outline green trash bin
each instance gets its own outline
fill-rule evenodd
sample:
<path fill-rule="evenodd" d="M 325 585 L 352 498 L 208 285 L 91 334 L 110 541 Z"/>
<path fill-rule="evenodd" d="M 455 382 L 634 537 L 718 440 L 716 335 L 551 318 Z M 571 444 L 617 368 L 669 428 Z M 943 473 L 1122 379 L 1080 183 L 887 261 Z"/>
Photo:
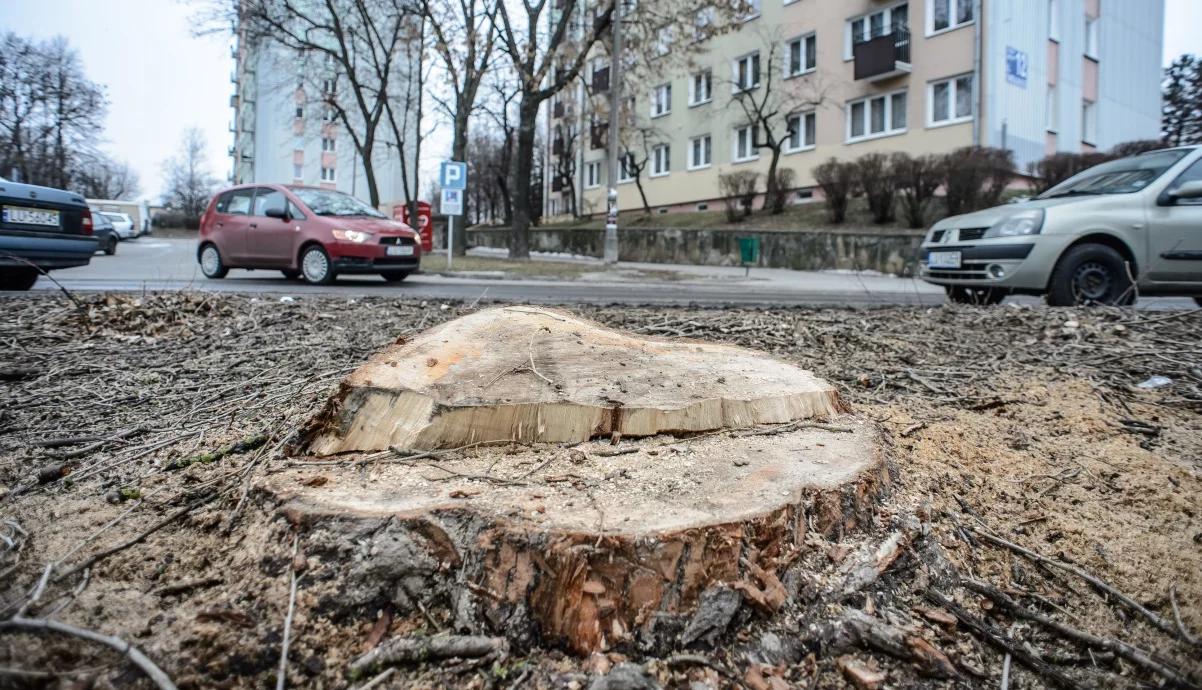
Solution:
<path fill-rule="evenodd" d="M 740 263 L 745 266 L 747 275 L 749 275 L 750 266 L 758 263 L 760 252 L 760 238 L 757 236 L 749 237 L 737 237 L 740 255 Z"/>

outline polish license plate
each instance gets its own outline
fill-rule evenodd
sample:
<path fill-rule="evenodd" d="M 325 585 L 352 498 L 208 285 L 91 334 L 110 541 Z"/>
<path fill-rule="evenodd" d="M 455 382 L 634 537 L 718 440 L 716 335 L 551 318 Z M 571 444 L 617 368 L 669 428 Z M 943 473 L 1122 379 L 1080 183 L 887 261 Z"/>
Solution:
<path fill-rule="evenodd" d="M 391 245 L 386 248 L 386 252 L 388 256 L 412 256 L 414 253 L 414 247 L 409 245 Z"/>
<path fill-rule="evenodd" d="M 56 210 L 51 210 L 6 206 L 2 210 L 2 221 L 7 224 L 30 225 L 52 227 L 60 227 L 60 213 Z"/>
<path fill-rule="evenodd" d="M 928 267 L 932 269 L 957 269 L 961 268 L 961 252 L 957 251 L 931 251 L 928 256 Z"/>

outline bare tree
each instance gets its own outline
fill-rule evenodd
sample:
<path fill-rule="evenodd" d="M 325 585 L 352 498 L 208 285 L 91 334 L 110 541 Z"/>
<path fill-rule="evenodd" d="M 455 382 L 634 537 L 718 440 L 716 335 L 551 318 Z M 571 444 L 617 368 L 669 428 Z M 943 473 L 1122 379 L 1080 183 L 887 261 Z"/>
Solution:
<path fill-rule="evenodd" d="M 646 215 L 651 215 L 651 209 L 645 189 L 643 175 L 651 163 L 654 147 L 664 139 L 662 131 L 647 123 L 634 120 L 632 124 L 622 127 L 620 134 L 620 145 L 621 149 L 620 170 L 625 173 L 625 178 L 633 181 L 640 195 L 641 204 Z"/>
<path fill-rule="evenodd" d="M 175 156 L 165 161 L 163 165 L 165 185 L 163 200 L 165 206 L 182 214 L 186 220 L 194 222 L 204 212 L 217 182 L 209 171 L 207 158 L 205 153 L 206 143 L 203 133 L 199 128 L 192 127 L 183 133 L 179 150 Z"/>
<path fill-rule="evenodd" d="M 107 102 L 101 87 L 87 79 L 77 55 L 61 37 L 37 43 L 8 32 L 0 41 L 0 174 L 11 176 L 23 182 L 65 188 L 73 185 L 80 165 L 84 162 L 83 154 L 100 135 Z"/>
<path fill-rule="evenodd" d="M 434 52 L 440 59 L 446 86 L 450 92 L 449 98 L 434 98 L 438 106 L 451 121 L 453 134 L 451 155 L 453 160 L 466 161 L 470 121 L 478 106 L 478 94 L 490 65 L 496 36 L 494 21 L 497 0 L 439 0 L 435 2 L 420 0 L 421 11 L 429 27 Z M 466 233 L 458 233 L 454 239 L 453 253 L 462 256 L 466 249 Z"/>
<path fill-rule="evenodd" d="M 89 155 L 79 166 L 75 176 L 76 180 L 75 188 L 87 198 L 95 199 L 132 200 L 140 191 L 138 175 L 127 163 L 115 160 L 99 152 Z"/>
<path fill-rule="evenodd" d="M 751 146 L 756 149 L 767 149 L 771 154 L 766 179 L 766 200 L 771 213 L 777 214 L 783 211 L 787 194 L 780 187 L 779 165 L 784 149 L 804 135 L 805 122 L 804 113 L 815 110 L 826 98 L 820 75 L 816 73 L 785 80 L 780 77 L 781 54 L 780 46 L 785 45 L 778 35 L 780 30 L 773 30 L 770 35 L 761 36 L 761 43 L 769 46 L 766 62 L 761 64 L 758 59 L 748 62 L 733 79 L 727 81 L 733 92 L 731 103 L 739 108 L 751 130 L 753 139 Z"/>
<path fill-rule="evenodd" d="M 380 204 L 377 169 L 377 149 L 384 143 L 385 117 L 417 96 L 413 95 L 414 64 L 398 57 L 413 58 L 409 43 L 421 35 L 420 28 L 414 33 L 413 24 L 420 24 L 419 15 L 408 0 L 315 0 L 309 3 L 291 0 L 229 0 L 229 14 L 245 28 L 249 39 L 280 47 L 302 61 L 304 75 L 320 84 L 321 101 L 350 137 L 361 161 L 371 205 Z M 394 144 L 400 147 L 401 142 L 394 126 Z M 419 188 L 415 179 L 411 188 Z"/>

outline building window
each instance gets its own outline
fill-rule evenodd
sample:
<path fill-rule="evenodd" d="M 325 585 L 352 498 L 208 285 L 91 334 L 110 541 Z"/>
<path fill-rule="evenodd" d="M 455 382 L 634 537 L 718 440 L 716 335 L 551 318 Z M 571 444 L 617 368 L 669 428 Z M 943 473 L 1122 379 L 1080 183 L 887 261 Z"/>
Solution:
<path fill-rule="evenodd" d="M 711 6 L 703 8 L 696 13 L 694 25 L 694 36 L 695 40 L 699 41 L 707 39 L 712 34 L 715 17 L 715 8 Z"/>
<path fill-rule="evenodd" d="M 300 164 L 294 164 L 293 169 L 293 180 L 299 180 L 303 179 L 303 166 Z"/>
<path fill-rule="evenodd" d="M 303 116 L 303 107 L 298 105 L 295 109 L 295 118 L 299 119 L 304 117 Z"/>
<path fill-rule="evenodd" d="M 712 137 L 709 135 L 704 135 L 690 139 L 688 169 L 693 170 L 709 167 L 712 163 Z"/>
<path fill-rule="evenodd" d="M 847 141 L 851 142 L 874 137 L 901 133 L 906 130 L 906 117 L 907 95 L 904 90 L 894 93 L 850 102 L 847 107 Z"/>
<path fill-rule="evenodd" d="M 741 18 L 745 21 L 759 17 L 761 13 L 761 0 L 742 0 L 745 12 Z"/>
<path fill-rule="evenodd" d="M 1048 132 L 1056 133 L 1059 128 L 1059 114 L 1057 94 L 1057 90 L 1055 85 L 1048 85 L 1047 89 L 1045 111 L 1046 109 L 1046 128 Z"/>
<path fill-rule="evenodd" d="M 1059 42 L 1060 38 L 1059 0 L 1048 0 L 1048 39 Z"/>
<path fill-rule="evenodd" d="M 660 117 L 671 113 L 671 84 L 663 84 L 653 88 L 651 99 L 651 118 Z"/>
<path fill-rule="evenodd" d="M 971 74 L 931 83 L 929 90 L 929 125 L 949 124 L 971 120 L 973 115 L 972 96 L 972 86 L 973 78 Z"/>
<path fill-rule="evenodd" d="M 1085 17 L 1085 48 L 1084 52 L 1085 56 L 1097 60 L 1098 58 L 1098 45 L 1099 41 L 1098 28 L 1098 18 Z"/>
<path fill-rule="evenodd" d="M 814 70 L 816 66 L 816 34 L 812 34 L 791 40 L 787 46 L 787 53 L 786 76 L 794 76 Z"/>
<path fill-rule="evenodd" d="M 690 106 L 698 105 L 710 102 L 712 98 L 712 72 L 709 70 L 692 74 L 689 84 L 689 102 Z"/>
<path fill-rule="evenodd" d="M 601 183 L 601 161 L 589 162 L 585 164 L 585 188 L 590 189 L 600 187 Z"/>
<path fill-rule="evenodd" d="M 656 31 L 654 47 L 654 53 L 656 57 L 662 57 L 668 55 L 671 51 L 671 47 L 673 39 L 671 25 L 666 25 L 658 28 Z"/>
<path fill-rule="evenodd" d="M 741 57 L 734 61 L 733 70 L 734 84 L 732 90 L 736 93 L 759 87 L 760 81 L 760 55 L 758 51 Z"/>
<path fill-rule="evenodd" d="M 321 181 L 326 182 L 336 182 L 336 175 L 335 168 L 322 166 L 321 171 Z"/>
<path fill-rule="evenodd" d="M 666 144 L 659 144 L 654 147 L 652 151 L 652 167 L 651 176 L 653 177 L 669 175 L 670 171 L 670 147 Z"/>
<path fill-rule="evenodd" d="M 973 0 L 932 0 L 928 4 L 928 34 L 944 31 L 966 25 L 973 21 Z"/>
<path fill-rule="evenodd" d="M 816 113 L 812 112 L 791 114 L 787 119 L 789 135 L 785 147 L 785 152 L 795 152 L 810 149 L 815 146 L 816 132 Z"/>
<path fill-rule="evenodd" d="M 1082 139 L 1083 143 L 1094 145 L 1097 141 L 1097 107 L 1096 103 L 1089 101 L 1083 101 L 1082 112 Z"/>
<path fill-rule="evenodd" d="M 335 118 L 335 112 L 333 108 L 325 108 L 323 115 L 323 121 L 329 122 L 333 122 Z"/>
<path fill-rule="evenodd" d="M 634 155 L 630 153 L 625 153 L 620 157 L 619 164 L 619 182 L 631 182 L 635 179 L 632 171 L 636 168 Z"/>
<path fill-rule="evenodd" d="M 908 22 L 908 3 L 903 3 L 849 20 L 846 25 L 844 58 L 850 61 L 853 57 L 853 45 L 877 37 L 893 33 L 894 30 L 907 28 Z"/>
<path fill-rule="evenodd" d="M 336 149 L 336 140 L 332 137 L 326 136 L 322 138 L 322 151 L 329 152 L 334 152 Z"/>
<path fill-rule="evenodd" d="M 758 159 L 759 155 L 757 146 L 755 146 L 758 133 L 758 125 L 748 125 L 734 129 L 733 162 L 743 162 Z"/>

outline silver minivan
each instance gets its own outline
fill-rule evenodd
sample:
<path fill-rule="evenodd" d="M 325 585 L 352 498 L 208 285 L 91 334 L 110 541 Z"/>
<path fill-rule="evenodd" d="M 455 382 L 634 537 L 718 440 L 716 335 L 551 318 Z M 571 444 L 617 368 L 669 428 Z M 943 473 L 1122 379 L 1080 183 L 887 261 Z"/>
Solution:
<path fill-rule="evenodd" d="M 1033 199 L 943 219 L 929 230 L 920 252 L 920 277 L 929 282 L 944 286 L 951 301 L 993 305 L 1009 294 L 1045 295 L 1052 306 L 1088 304 L 1132 304 L 1139 295 L 1192 296 L 1202 306 L 1202 145 L 1159 150 L 1112 161 L 1087 169 Z"/>

